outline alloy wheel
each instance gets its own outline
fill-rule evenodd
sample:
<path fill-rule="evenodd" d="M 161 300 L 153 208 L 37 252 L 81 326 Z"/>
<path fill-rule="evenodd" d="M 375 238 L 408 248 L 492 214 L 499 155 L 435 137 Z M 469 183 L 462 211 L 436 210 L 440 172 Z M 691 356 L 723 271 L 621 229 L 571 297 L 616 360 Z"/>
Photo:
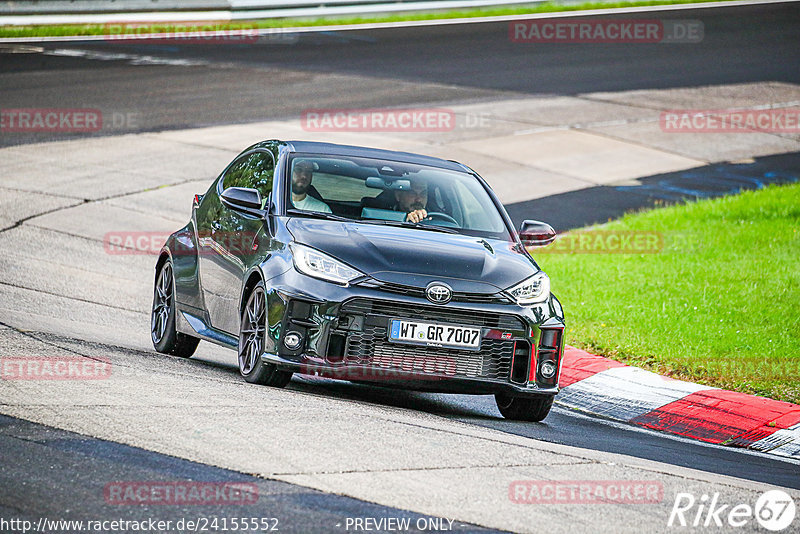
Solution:
<path fill-rule="evenodd" d="M 157 344 L 161 342 L 165 336 L 171 311 L 173 292 L 172 269 L 171 263 L 166 262 L 162 268 L 157 282 L 155 286 L 155 292 L 152 312 L 151 315 L 151 336 L 154 343 Z"/>
<path fill-rule="evenodd" d="M 252 292 L 245 308 L 240 336 L 239 366 L 242 374 L 247 375 L 251 374 L 254 368 L 260 364 L 260 357 L 263 351 L 266 319 L 265 295 L 262 288 L 258 287 Z"/>

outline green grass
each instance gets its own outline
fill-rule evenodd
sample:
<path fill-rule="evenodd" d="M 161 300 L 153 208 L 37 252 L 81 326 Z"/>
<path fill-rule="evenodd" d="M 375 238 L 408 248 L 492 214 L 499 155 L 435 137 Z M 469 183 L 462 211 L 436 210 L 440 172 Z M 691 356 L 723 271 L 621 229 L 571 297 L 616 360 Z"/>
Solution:
<path fill-rule="evenodd" d="M 665 241 L 661 253 L 639 254 L 538 253 L 530 249 L 539 264 L 551 277 L 553 291 L 563 303 L 567 321 L 567 342 L 583 349 L 677 378 L 800 404 L 800 184 L 793 184 L 630 214 L 621 219 L 586 230 L 659 232 Z"/>
<path fill-rule="evenodd" d="M 282 18 L 232 22 L 225 25 L 215 25 L 216 29 L 305 27 L 312 26 L 408 21 L 514 15 L 617 8 L 664 5 L 703 3 L 724 0 L 654 0 L 648 1 L 614 2 L 591 2 L 568 5 L 550 2 L 535 6 L 500 7 L 457 10 L 384 14 L 357 16 L 317 18 Z M 102 35 L 112 33 L 142 33 L 141 28 L 127 27 L 117 24 L 111 33 L 107 24 L 86 25 L 0 26 L 0 38 L 60 36 L 81 36 Z M 162 24 L 152 24 L 148 29 L 153 33 L 181 31 L 176 25 Z M 202 30 L 203 24 L 197 24 L 197 30 Z"/>

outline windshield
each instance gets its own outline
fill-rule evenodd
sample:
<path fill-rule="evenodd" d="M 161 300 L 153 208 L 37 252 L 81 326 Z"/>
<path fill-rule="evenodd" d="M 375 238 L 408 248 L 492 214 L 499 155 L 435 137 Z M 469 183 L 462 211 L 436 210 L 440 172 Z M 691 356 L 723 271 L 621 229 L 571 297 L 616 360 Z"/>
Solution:
<path fill-rule="evenodd" d="M 311 154 L 296 154 L 290 159 L 288 178 L 291 182 L 287 207 L 294 213 L 305 212 L 314 216 L 326 216 L 375 224 L 391 224 L 498 239 L 512 240 L 500 214 L 481 183 L 473 175 L 428 166 L 368 158 Z"/>

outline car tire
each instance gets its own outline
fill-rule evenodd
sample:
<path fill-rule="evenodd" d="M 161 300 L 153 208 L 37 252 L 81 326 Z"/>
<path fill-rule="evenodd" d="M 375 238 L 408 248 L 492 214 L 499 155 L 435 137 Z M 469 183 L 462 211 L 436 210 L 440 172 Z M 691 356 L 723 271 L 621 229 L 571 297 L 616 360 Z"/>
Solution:
<path fill-rule="evenodd" d="M 238 348 L 239 372 L 247 382 L 281 388 L 285 387 L 291 380 L 292 372 L 280 370 L 273 364 L 268 364 L 261 361 L 266 333 L 266 320 L 267 316 L 265 286 L 262 280 L 249 293 L 245 306 L 242 311 Z"/>
<path fill-rule="evenodd" d="M 497 406 L 500 412 L 506 419 L 522 421 L 532 421 L 539 422 L 545 419 L 549 413 L 554 400 L 554 396 L 520 397 L 515 397 L 503 394 L 496 394 L 495 398 Z"/>
<path fill-rule="evenodd" d="M 154 285 L 154 295 L 151 313 L 151 337 L 155 350 L 161 353 L 187 358 L 193 355 L 199 343 L 200 339 L 175 331 L 176 314 L 173 270 L 171 261 L 167 260 L 161 267 Z"/>

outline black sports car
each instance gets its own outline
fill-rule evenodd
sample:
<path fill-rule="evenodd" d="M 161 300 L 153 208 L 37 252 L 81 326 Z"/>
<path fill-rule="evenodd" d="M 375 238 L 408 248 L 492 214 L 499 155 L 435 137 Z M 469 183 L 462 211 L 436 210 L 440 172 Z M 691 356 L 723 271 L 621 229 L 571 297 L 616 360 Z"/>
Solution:
<path fill-rule="evenodd" d="M 196 195 L 190 222 L 169 237 L 157 260 L 151 326 L 153 345 L 160 352 L 189 357 L 201 339 L 238 349 L 239 371 L 248 382 L 284 387 L 294 372 L 429 391 L 494 394 L 501 413 L 507 418 L 540 421 L 547 416 L 558 388 L 564 326 L 562 306 L 550 291 L 549 279 L 524 248 L 549 243 L 556 237 L 551 226 L 525 220 L 519 234 L 491 189 L 479 175 L 460 163 L 407 153 L 321 143 L 271 140 L 255 144 L 237 156 L 202 196 Z"/>

